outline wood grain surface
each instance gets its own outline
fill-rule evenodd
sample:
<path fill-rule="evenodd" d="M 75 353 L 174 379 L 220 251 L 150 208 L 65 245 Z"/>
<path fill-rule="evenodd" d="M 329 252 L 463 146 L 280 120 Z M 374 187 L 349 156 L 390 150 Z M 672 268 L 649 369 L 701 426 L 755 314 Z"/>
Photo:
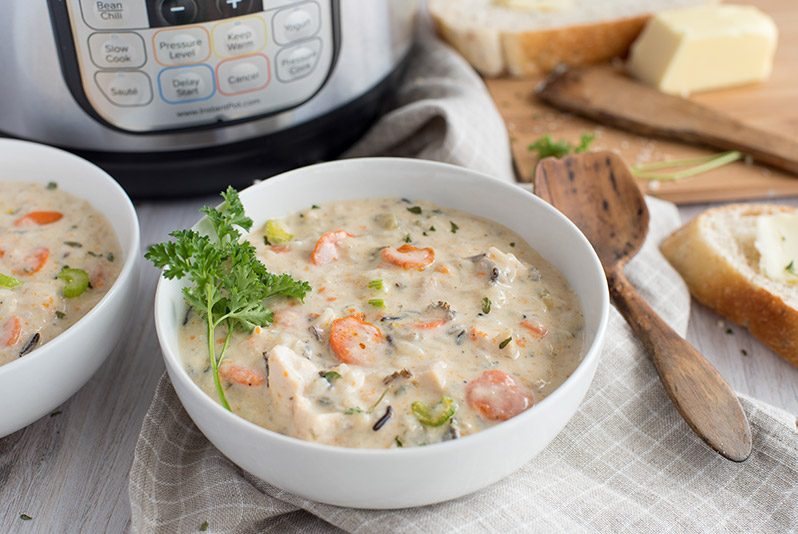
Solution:
<path fill-rule="evenodd" d="M 524 79 L 491 79 L 486 82 L 508 127 L 519 181 L 531 182 L 538 156 L 526 147 L 545 134 L 577 144 L 581 133 L 594 133 L 597 137 L 591 148 L 597 150 L 614 150 L 621 154 L 629 165 L 695 157 L 711 154 L 718 151 L 682 142 L 656 139 L 628 132 L 557 110 L 544 104 L 534 93 L 542 78 Z M 793 0 L 754 0 L 744 3 L 755 5 L 773 17 L 779 29 L 779 41 L 771 77 L 764 83 L 691 95 L 691 100 L 752 127 L 793 139 L 798 139 L 798 4 Z M 798 195 L 798 180 L 795 176 L 763 165 L 738 162 L 707 173 L 675 182 L 639 182 L 646 193 L 682 204 Z"/>

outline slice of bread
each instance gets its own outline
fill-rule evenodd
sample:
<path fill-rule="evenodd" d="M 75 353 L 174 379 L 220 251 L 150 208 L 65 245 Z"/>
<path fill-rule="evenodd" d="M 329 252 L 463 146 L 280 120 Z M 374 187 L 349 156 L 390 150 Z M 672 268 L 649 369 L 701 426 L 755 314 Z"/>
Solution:
<path fill-rule="evenodd" d="M 751 333 L 778 354 L 794 365 L 798 366 L 798 285 L 769 278 L 759 269 L 760 254 L 755 244 L 757 233 L 757 217 L 782 213 L 798 214 L 798 207 L 767 204 L 733 204 L 707 210 L 666 238 L 661 245 L 662 252 L 685 280 L 694 298 L 734 322 L 748 328 Z"/>
<path fill-rule="evenodd" d="M 500 76 L 506 74 L 517 76 L 546 74 L 559 65 L 581 66 L 608 60 L 625 54 L 652 14 L 666 9 L 700 4 L 717 3 L 717 0 L 428 0 L 428 8 L 441 36 L 457 50 L 484 76 Z"/>

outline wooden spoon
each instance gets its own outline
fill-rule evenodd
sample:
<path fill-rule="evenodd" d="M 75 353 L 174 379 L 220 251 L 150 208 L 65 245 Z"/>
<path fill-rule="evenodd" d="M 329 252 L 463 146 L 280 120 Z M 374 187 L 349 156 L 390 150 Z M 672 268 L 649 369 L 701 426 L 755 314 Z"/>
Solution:
<path fill-rule="evenodd" d="M 715 368 L 693 347 L 670 328 L 644 301 L 624 276 L 623 267 L 642 246 L 648 230 L 649 214 L 642 195 L 622 159 L 612 152 L 595 152 L 568 156 L 561 159 L 545 158 L 537 165 L 535 180 L 536 193 L 572 220 L 586 236 L 597 252 L 607 277 L 611 297 L 616 307 L 625 318 L 648 353 L 659 375 L 666 392 L 681 415 L 696 434 L 721 455 L 736 462 L 745 461 L 752 452 L 752 439 L 749 424 L 736 395 Z"/>

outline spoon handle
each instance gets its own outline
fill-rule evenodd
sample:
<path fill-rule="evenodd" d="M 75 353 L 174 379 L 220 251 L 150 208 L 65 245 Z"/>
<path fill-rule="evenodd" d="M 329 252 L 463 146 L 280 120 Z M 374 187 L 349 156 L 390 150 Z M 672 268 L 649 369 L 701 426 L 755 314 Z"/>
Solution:
<path fill-rule="evenodd" d="M 736 396 L 728 384 L 713 366 L 691 345 L 668 326 L 644 301 L 623 274 L 623 267 L 619 265 L 606 273 L 611 297 L 616 307 L 626 320 L 650 356 L 666 392 L 678 411 L 693 431 L 713 449 L 730 460 L 742 462 L 750 456 L 752 448 L 752 437 L 748 421 Z"/>

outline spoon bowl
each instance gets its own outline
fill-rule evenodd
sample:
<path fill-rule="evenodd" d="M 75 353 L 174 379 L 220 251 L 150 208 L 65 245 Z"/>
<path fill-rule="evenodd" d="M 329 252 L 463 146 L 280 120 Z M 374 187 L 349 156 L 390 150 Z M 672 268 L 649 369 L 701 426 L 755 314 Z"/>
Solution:
<path fill-rule="evenodd" d="M 611 298 L 646 349 L 659 375 L 666 392 L 680 414 L 696 434 L 712 448 L 728 459 L 739 462 L 748 458 L 753 448 L 750 427 L 737 397 L 717 370 L 691 345 L 672 330 L 645 302 L 623 274 L 624 265 L 636 254 L 645 240 L 648 231 L 649 215 L 643 196 L 622 159 L 612 152 L 595 152 L 567 156 L 561 159 L 545 158 L 537 166 L 535 180 L 536 193 L 563 213 L 584 233 L 597 252 L 607 277 Z"/>

